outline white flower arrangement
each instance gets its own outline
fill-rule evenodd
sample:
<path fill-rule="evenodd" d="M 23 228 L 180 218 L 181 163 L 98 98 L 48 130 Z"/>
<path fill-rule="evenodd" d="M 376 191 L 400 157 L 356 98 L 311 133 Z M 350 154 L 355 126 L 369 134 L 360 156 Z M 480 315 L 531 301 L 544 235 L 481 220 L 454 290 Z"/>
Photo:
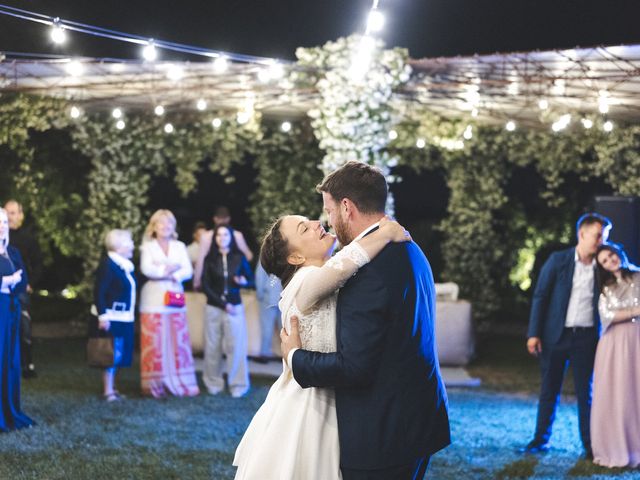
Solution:
<path fill-rule="evenodd" d="M 308 112 L 320 148 L 326 152 L 320 167 L 326 174 L 338 168 L 348 161 L 355 160 L 370 164 L 380 168 L 390 182 L 396 179 L 389 174 L 391 166 L 397 164 L 397 158 L 391 156 L 384 150 L 389 140 L 388 133 L 392 126 L 393 110 L 391 103 L 393 90 L 409 80 L 411 69 L 407 62 L 408 54 L 405 49 L 384 50 L 383 41 L 373 40 L 368 63 L 363 63 L 361 49 L 363 37 L 355 35 L 328 43 L 321 47 L 297 49 L 298 63 L 312 72 L 309 76 L 320 94 L 313 109 Z M 353 70 L 355 63 L 365 70 L 354 76 Z M 388 211 L 393 212 L 392 199 Z"/>

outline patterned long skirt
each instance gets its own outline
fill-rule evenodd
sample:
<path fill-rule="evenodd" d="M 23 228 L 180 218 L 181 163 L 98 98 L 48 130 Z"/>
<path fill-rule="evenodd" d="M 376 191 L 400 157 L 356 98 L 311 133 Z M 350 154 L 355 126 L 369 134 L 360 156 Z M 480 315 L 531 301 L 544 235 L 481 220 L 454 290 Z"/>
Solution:
<path fill-rule="evenodd" d="M 141 383 L 143 393 L 151 395 L 157 398 L 166 396 L 168 392 L 176 396 L 194 396 L 199 394 L 185 311 L 178 311 L 158 313 L 141 312 Z"/>

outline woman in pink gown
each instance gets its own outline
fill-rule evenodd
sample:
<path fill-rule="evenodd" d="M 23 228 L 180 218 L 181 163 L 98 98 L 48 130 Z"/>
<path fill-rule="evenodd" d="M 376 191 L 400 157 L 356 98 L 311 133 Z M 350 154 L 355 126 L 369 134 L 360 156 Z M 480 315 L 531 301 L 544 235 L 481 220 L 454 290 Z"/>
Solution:
<path fill-rule="evenodd" d="M 602 335 L 598 344 L 595 361 L 591 421 L 591 432 L 594 463 L 608 467 L 640 467 L 640 321 L 640 274 L 634 266 L 629 264 L 623 250 L 615 244 L 603 244 L 598 250 L 596 257 L 601 293 L 599 300 L 599 309 L 602 326 Z"/>

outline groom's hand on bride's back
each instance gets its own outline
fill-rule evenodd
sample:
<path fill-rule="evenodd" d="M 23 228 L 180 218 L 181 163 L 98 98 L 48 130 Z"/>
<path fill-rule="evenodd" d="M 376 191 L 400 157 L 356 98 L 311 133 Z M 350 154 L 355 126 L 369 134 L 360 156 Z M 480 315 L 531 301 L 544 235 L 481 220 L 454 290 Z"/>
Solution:
<path fill-rule="evenodd" d="M 281 343 L 281 347 L 283 358 L 288 362 L 289 353 L 294 349 L 301 348 L 302 346 L 299 333 L 299 322 L 297 316 L 292 316 L 290 322 L 290 332 L 288 335 L 284 328 L 282 328 L 280 333 Z"/>

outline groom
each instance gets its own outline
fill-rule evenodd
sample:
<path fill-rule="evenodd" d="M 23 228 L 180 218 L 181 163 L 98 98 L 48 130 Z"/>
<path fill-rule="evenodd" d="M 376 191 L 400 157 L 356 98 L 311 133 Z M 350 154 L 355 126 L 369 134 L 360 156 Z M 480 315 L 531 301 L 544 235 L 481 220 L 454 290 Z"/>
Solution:
<path fill-rule="evenodd" d="M 301 350 L 297 319 L 292 319 L 291 334 L 281 333 L 283 353 L 292 369 L 295 380 L 303 387 L 335 387 L 340 446 L 341 470 L 344 480 L 369 479 L 422 479 L 432 455 L 450 443 L 446 392 L 440 374 L 435 343 L 435 297 L 432 273 L 428 262 L 420 248 L 413 242 L 389 244 L 383 251 L 346 283 L 339 293 L 337 308 L 337 353 L 323 353 Z M 322 193 L 325 210 L 341 244 L 345 245 L 366 235 L 376 229 L 384 213 L 387 195 L 387 185 L 384 177 L 378 169 L 359 162 L 350 162 L 328 175 L 316 189 Z"/>

